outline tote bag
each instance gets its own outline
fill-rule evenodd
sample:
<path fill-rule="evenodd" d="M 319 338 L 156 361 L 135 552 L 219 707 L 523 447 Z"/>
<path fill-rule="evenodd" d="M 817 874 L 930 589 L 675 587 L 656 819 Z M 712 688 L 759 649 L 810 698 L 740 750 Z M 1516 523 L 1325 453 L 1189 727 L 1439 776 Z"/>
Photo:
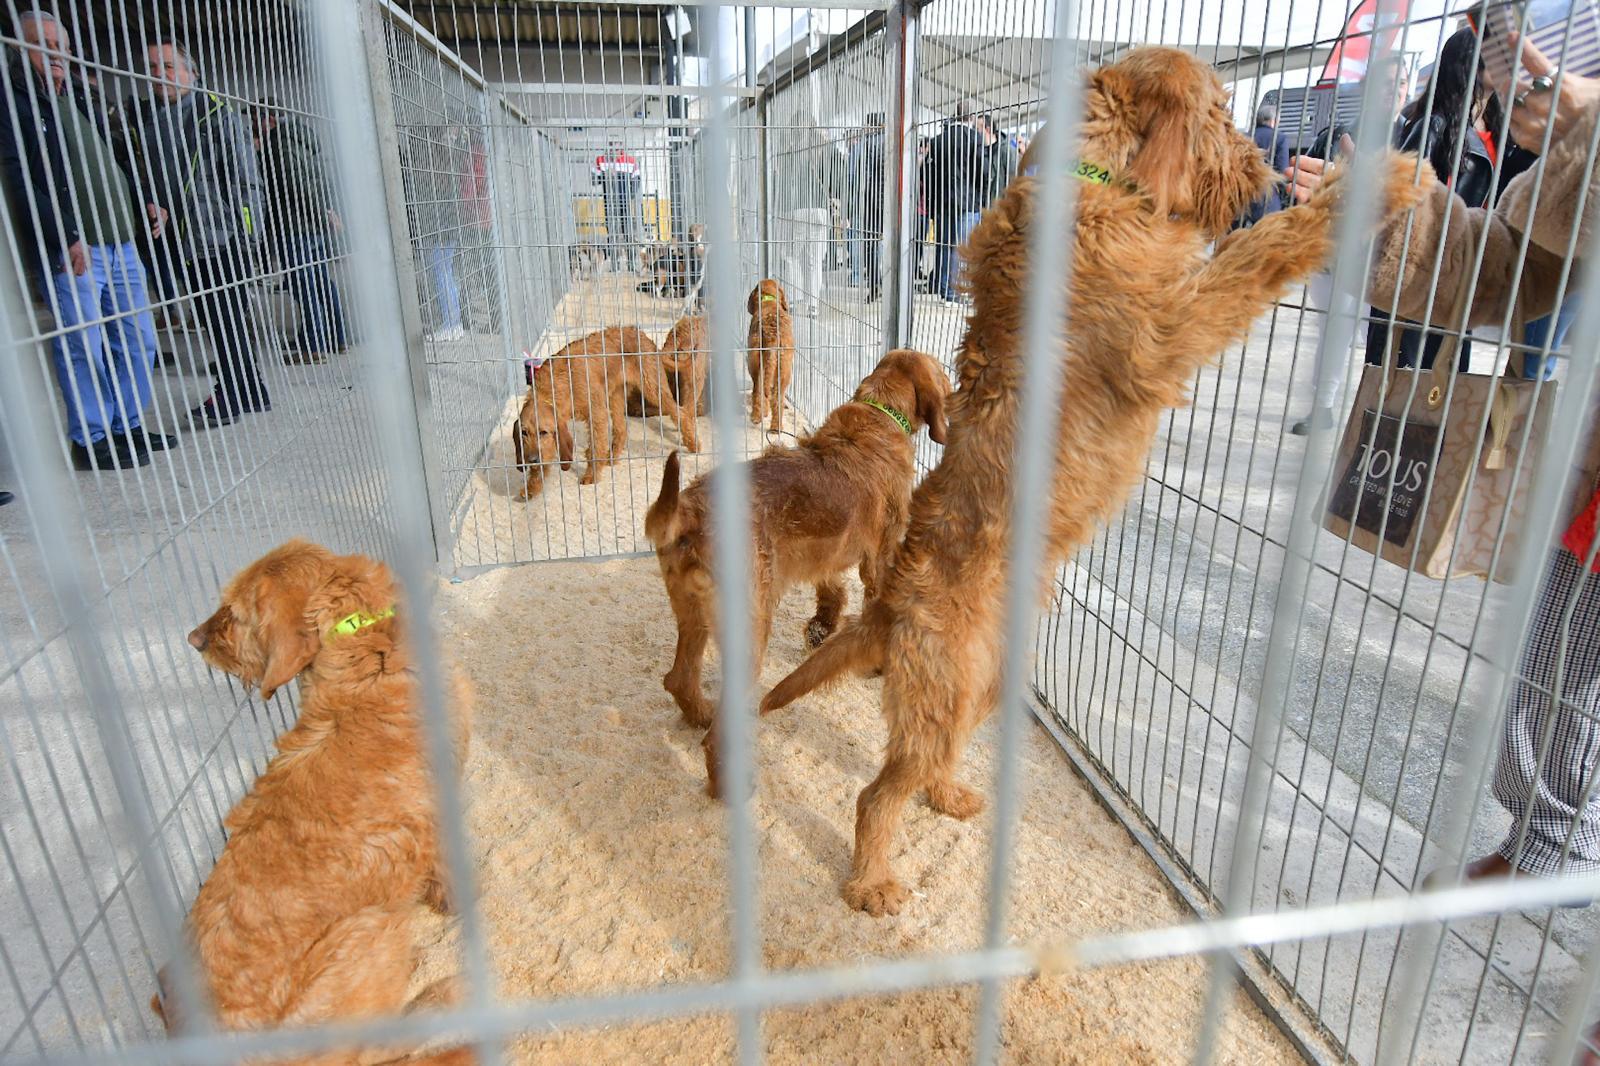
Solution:
<path fill-rule="evenodd" d="M 1488 374 L 1452 373 L 1458 341 L 1450 336 L 1442 346 L 1431 370 L 1366 365 L 1335 462 L 1333 481 L 1324 512 L 1324 528 L 1391 562 L 1436 579 L 1477 574 L 1510 583 L 1542 448 L 1556 397 L 1556 384 Z M 1497 539 L 1503 541 L 1500 555 L 1493 558 Z"/>

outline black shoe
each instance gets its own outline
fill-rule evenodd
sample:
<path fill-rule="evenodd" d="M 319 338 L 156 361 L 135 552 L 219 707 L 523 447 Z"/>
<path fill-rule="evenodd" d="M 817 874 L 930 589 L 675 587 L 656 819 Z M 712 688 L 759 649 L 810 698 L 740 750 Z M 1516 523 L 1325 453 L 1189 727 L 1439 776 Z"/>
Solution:
<path fill-rule="evenodd" d="M 1307 436 L 1312 428 L 1325 430 L 1333 427 L 1332 411 L 1327 408 L 1315 408 L 1308 417 L 1297 422 L 1290 427 L 1288 431 L 1291 435 Z"/>
<path fill-rule="evenodd" d="M 74 469 L 81 471 L 126 469 L 147 466 L 150 460 L 148 454 L 118 447 L 109 439 L 102 439 L 86 447 L 75 442 L 71 443 L 71 452 Z"/>
<path fill-rule="evenodd" d="M 13 493 L 9 491 L 0 490 L 0 507 L 14 502 L 15 497 Z"/>
<path fill-rule="evenodd" d="M 147 452 L 164 451 L 177 447 L 178 441 L 175 436 L 152 433 L 141 426 L 134 427 L 125 434 L 109 434 L 116 446 L 123 447 L 123 441 L 129 447 Z"/>
<path fill-rule="evenodd" d="M 873 289 L 868 294 L 866 298 L 866 302 L 871 303 L 879 301 L 881 298 L 881 291 L 877 289 Z"/>
<path fill-rule="evenodd" d="M 223 411 L 212 401 L 208 401 L 190 411 L 189 416 L 192 424 L 197 428 L 218 428 L 230 425 L 237 421 L 237 415 Z"/>

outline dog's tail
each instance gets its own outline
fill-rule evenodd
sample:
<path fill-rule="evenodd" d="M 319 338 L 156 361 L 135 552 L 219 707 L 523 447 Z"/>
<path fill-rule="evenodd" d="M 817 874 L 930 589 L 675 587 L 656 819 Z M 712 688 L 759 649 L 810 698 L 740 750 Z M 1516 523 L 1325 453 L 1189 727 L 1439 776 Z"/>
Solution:
<path fill-rule="evenodd" d="M 762 714 L 781 708 L 819 687 L 835 682 L 845 673 L 864 674 L 883 667 L 886 631 L 869 613 L 848 622 L 770 691 L 761 702 L 760 710 Z"/>
<path fill-rule="evenodd" d="M 679 454 L 675 449 L 667 459 L 658 496 L 647 512 L 644 527 L 647 538 L 658 548 L 676 538 L 679 530 L 678 509 L 680 474 Z"/>

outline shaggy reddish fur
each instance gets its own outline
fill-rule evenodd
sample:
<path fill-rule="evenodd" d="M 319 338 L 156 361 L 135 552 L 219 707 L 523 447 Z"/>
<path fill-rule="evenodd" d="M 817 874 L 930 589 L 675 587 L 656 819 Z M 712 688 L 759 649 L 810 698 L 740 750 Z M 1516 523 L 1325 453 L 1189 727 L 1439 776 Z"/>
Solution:
<path fill-rule="evenodd" d="M 290 541 L 251 565 L 229 582 L 218 610 L 188 636 L 208 664 L 259 688 L 263 700 L 297 677 L 300 683 L 300 717 L 278 741 L 279 752 L 224 822 L 229 840 L 188 915 L 186 929 L 217 1024 L 226 1031 L 388 1016 L 407 1008 L 406 991 L 415 963 L 410 921 L 419 902 L 448 914 L 449 898 L 435 819 L 433 786 L 420 729 L 418 684 L 401 614 L 347 634 L 329 635 L 334 625 L 357 610 L 375 614 L 397 604 L 398 589 L 387 567 L 363 556 L 338 556 L 305 541 Z M 459 774 L 469 741 L 470 691 L 458 677 L 452 692 Z M 395 1055 L 395 1051 L 335 1051 L 299 1062 L 355 1064 Z M 183 1027 L 163 969 L 163 993 L 151 1005 L 172 1033 Z M 469 1063 L 474 1057 L 458 1048 L 409 1062 Z M 436 985 L 423 994 L 428 999 L 444 998 Z"/>
<path fill-rule="evenodd" d="M 982 808 L 981 796 L 956 780 L 957 763 L 973 728 L 994 709 L 998 694 L 1000 623 L 1023 362 L 1021 335 L 1031 280 L 1071 307 L 1070 332 L 1058 342 L 1065 373 L 1048 518 L 1047 574 L 1089 540 L 1098 524 L 1115 514 L 1144 470 L 1149 446 L 1164 410 L 1184 404 L 1196 369 L 1245 336 L 1251 323 L 1292 285 L 1320 267 L 1331 252 L 1338 183 L 1307 204 L 1276 213 L 1205 252 L 1237 215 L 1275 180 L 1252 141 L 1234 129 L 1222 87 L 1211 69 L 1180 50 L 1144 47 L 1088 77 L 1079 159 L 1109 167 L 1119 180 L 1109 185 L 1080 184 L 1071 279 L 1031 279 L 1028 261 L 1038 181 L 1021 176 L 985 214 L 967 248 L 974 306 L 958 356 L 958 391 L 950 398 L 950 444 L 913 497 L 908 532 L 877 597 L 766 697 L 761 709 L 771 711 L 845 672 L 882 669 L 889 740 L 883 769 L 859 797 L 852 871 L 842 893 L 849 904 L 875 915 L 898 912 L 909 894 L 888 865 L 889 846 L 905 803 L 920 789 L 942 813 L 968 819 Z M 1414 159 L 1395 157 L 1387 163 L 1383 213 L 1390 218 L 1415 202 Z"/>
<path fill-rule="evenodd" d="M 781 433 L 785 398 L 792 379 L 795 356 L 792 321 L 785 292 L 776 280 L 766 279 L 758 283 L 746 300 L 750 317 L 747 342 L 747 364 L 752 384 L 751 407 L 751 423 L 760 426 L 769 407 L 771 413 L 770 430 Z"/>
<path fill-rule="evenodd" d="M 913 434 L 925 424 L 935 442 L 946 440 L 944 404 L 951 387 L 944 371 L 931 356 L 906 349 L 889 352 L 856 391 L 854 400 L 834 410 L 817 431 L 792 448 L 773 448 L 748 465 L 751 478 L 754 676 L 759 678 L 776 606 L 787 589 L 802 582 L 816 587 L 817 611 L 805 628 L 809 646 L 818 646 L 835 630 L 846 599 L 842 574 L 857 566 L 869 596 L 903 532 L 915 473 Z M 680 494 L 677 453 L 668 458 L 660 494 L 647 513 L 644 531 L 654 545 L 679 632 L 674 663 L 663 682 L 689 723 L 705 729 L 714 723 L 713 707 L 701 691 L 700 666 L 713 624 L 714 592 L 709 478 L 700 478 Z M 709 789 L 713 797 L 719 793 L 717 738 L 711 729 L 704 740 Z M 888 414 L 859 401 L 872 400 L 900 411 L 912 425 L 910 435 Z"/>
<path fill-rule="evenodd" d="M 707 397 L 706 386 L 710 364 L 709 323 L 704 315 L 681 317 L 662 341 L 660 353 L 662 369 L 667 373 L 674 397 L 683 410 L 699 415 L 707 414 Z"/>
<path fill-rule="evenodd" d="M 700 450 L 694 408 L 681 408 L 674 398 L 655 341 L 635 327 L 613 327 L 589 334 L 567 346 L 537 368 L 512 433 L 517 466 L 526 472 L 524 491 L 518 497 L 527 500 L 541 493 L 545 471 L 559 464 L 562 470 L 570 469 L 576 450 L 569 423 L 584 420 L 589 430 L 588 466 L 579 484 L 595 484 L 600 472 L 627 448 L 626 399 L 631 388 L 642 395 L 644 403 L 676 421 L 685 447 L 694 452 Z"/>

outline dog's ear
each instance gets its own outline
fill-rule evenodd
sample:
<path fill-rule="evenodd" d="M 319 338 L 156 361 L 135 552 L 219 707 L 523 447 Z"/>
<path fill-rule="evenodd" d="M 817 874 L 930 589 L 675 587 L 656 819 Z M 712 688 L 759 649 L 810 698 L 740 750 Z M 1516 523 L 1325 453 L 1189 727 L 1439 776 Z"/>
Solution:
<path fill-rule="evenodd" d="M 256 638 L 264 654 L 264 664 L 259 684 L 260 699 L 269 701 L 277 690 L 295 678 L 315 657 L 321 645 L 321 634 L 314 630 L 307 617 L 302 593 L 270 582 L 263 585 L 257 596 Z"/>
<path fill-rule="evenodd" d="M 1190 210 L 1193 194 L 1191 173 L 1203 102 L 1195 99 L 1192 85 L 1179 69 L 1158 70 L 1146 64 L 1132 87 L 1136 98 L 1138 129 L 1140 144 L 1128 168 L 1128 176 L 1151 197 L 1158 217 Z"/>
<path fill-rule="evenodd" d="M 511 424 L 511 434 L 515 458 L 515 463 L 518 468 L 525 468 L 528 464 L 521 418 L 520 417 Z"/>
<path fill-rule="evenodd" d="M 1233 222 L 1253 202 L 1259 199 L 1283 179 L 1266 163 L 1261 150 L 1224 120 L 1215 123 L 1202 131 L 1196 162 L 1194 213 L 1196 220 L 1207 233 L 1220 236 L 1228 232 Z"/>
<path fill-rule="evenodd" d="M 781 308 L 785 311 L 789 311 L 789 304 L 787 300 L 786 291 L 780 286 L 776 285 L 774 286 Z"/>
<path fill-rule="evenodd" d="M 944 372 L 930 356 L 920 361 L 920 372 L 915 375 L 915 390 L 918 416 L 927 427 L 930 438 L 941 445 L 946 443 L 948 428 L 945 410 L 946 400 L 951 390 L 948 378 Z"/>
<path fill-rule="evenodd" d="M 761 286 L 759 283 L 751 292 L 747 300 L 747 312 L 750 314 L 755 314 L 758 304 L 761 291 Z"/>
<path fill-rule="evenodd" d="M 557 440 L 561 469 L 570 470 L 574 461 L 575 453 L 575 445 L 570 426 L 564 423 L 557 426 Z"/>

